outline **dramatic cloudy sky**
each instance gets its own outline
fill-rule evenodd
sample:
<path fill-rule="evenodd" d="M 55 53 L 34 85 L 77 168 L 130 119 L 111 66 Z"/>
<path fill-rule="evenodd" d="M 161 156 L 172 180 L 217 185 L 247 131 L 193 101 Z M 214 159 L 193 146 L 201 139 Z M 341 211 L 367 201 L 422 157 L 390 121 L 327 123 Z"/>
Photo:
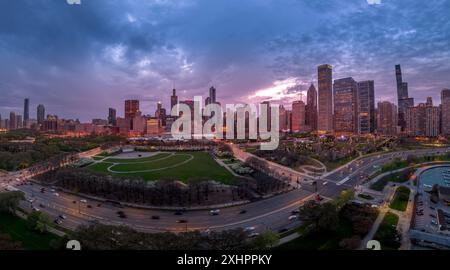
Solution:
<path fill-rule="evenodd" d="M 211 84 L 217 87 L 219 100 L 223 102 L 255 102 L 266 100 L 289 103 L 316 80 L 317 65 L 327 63 L 334 65 L 334 79 L 351 76 L 358 80 L 375 79 L 377 100 L 395 100 L 394 64 L 402 64 L 405 79 L 410 85 L 410 94 L 420 103 L 429 95 L 439 102 L 439 90 L 450 86 L 450 0 L 197 0 L 82 0 L 82 5 L 68 5 L 65 0 L 1 0 L 0 5 L 0 113 L 5 117 L 11 111 L 22 113 L 23 98 L 31 98 L 32 117 L 35 117 L 35 107 L 40 103 L 45 105 L 48 113 L 84 120 L 106 116 L 108 107 L 116 107 L 121 116 L 123 112 L 123 100 L 127 98 L 139 98 L 143 113 L 153 113 L 156 102 L 160 100 L 167 106 L 173 84 L 178 89 L 181 98 L 191 98 L 195 95 L 206 93 Z"/>

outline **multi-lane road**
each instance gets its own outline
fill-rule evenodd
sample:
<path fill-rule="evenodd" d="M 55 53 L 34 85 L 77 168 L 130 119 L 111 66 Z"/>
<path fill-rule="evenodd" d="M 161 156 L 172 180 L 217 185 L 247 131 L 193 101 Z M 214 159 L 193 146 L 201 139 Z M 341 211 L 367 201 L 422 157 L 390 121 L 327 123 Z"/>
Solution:
<path fill-rule="evenodd" d="M 180 215 L 175 215 L 175 211 L 143 209 L 127 207 L 120 208 L 110 204 L 87 199 L 87 204 L 79 201 L 85 198 L 58 191 L 58 196 L 48 189 L 42 194 L 40 185 L 32 184 L 15 186 L 26 194 L 27 199 L 31 199 L 34 203 L 22 202 L 22 207 L 31 210 L 34 206 L 56 218 L 63 213 L 66 217 L 61 226 L 74 229 L 81 224 L 88 224 L 95 221 L 107 224 L 118 225 L 126 225 L 141 231 L 152 232 L 170 231 L 179 232 L 190 230 L 221 230 L 242 227 L 255 227 L 255 231 L 259 232 L 269 229 L 277 231 L 294 227 L 300 223 L 296 220 L 289 220 L 291 213 L 307 200 L 314 199 L 316 195 L 311 189 L 307 190 L 303 188 L 297 189 L 277 196 L 243 205 L 220 209 L 220 215 L 212 216 L 208 210 L 185 211 Z M 436 155 L 450 152 L 450 148 L 436 148 L 396 152 L 391 152 L 360 158 L 325 175 L 318 179 L 318 193 L 325 198 L 331 198 L 337 195 L 344 189 L 353 188 L 361 183 L 366 177 L 397 157 L 404 159 L 409 155 L 413 154 L 417 156 Z M 119 217 L 117 211 L 124 211 L 126 218 Z M 187 223 L 179 223 L 183 220 Z"/>

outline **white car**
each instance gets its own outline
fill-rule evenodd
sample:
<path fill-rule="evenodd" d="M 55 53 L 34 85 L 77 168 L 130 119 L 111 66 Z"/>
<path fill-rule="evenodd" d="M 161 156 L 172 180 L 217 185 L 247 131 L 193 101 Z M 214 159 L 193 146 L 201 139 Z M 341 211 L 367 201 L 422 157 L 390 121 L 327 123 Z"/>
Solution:
<path fill-rule="evenodd" d="M 293 215 L 289 216 L 288 220 L 290 221 L 297 220 L 298 216 L 297 218 L 297 215 Z"/>
<path fill-rule="evenodd" d="M 246 232 L 251 232 L 255 230 L 255 227 L 249 226 L 251 227 L 247 227 L 243 230 Z"/>
<path fill-rule="evenodd" d="M 253 238 L 259 236 L 260 234 L 256 232 L 254 232 L 248 235 L 250 236 L 248 237 Z"/>
<path fill-rule="evenodd" d="M 87 200 L 83 199 L 81 199 L 80 202 L 83 203 L 87 203 Z"/>
<path fill-rule="evenodd" d="M 54 193 L 55 196 L 58 197 L 60 196 L 59 193 Z"/>
<path fill-rule="evenodd" d="M 35 207 L 33 207 L 32 210 L 36 212 L 39 212 L 41 210 L 39 208 Z"/>
<path fill-rule="evenodd" d="M 218 209 L 214 210 L 212 210 L 210 211 L 210 215 L 219 215 L 220 214 L 220 210 Z"/>

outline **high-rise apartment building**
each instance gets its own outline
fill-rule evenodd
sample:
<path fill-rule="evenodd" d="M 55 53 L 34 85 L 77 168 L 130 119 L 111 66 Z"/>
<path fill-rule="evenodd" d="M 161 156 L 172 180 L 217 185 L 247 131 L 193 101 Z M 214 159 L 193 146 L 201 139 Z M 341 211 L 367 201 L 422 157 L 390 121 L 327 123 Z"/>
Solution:
<path fill-rule="evenodd" d="M 303 132 L 307 131 L 305 124 L 305 107 L 306 107 L 304 102 L 300 100 L 296 101 L 294 101 L 292 105 L 292 114 L 291 131 L 294 132 Z"/>
<path fill-rule="evenodd" d="M 317 129 L 318 114 L 317 113 L 317 91 L 314 85 L 312 84 L 311 84 L 307 92 L 307 104 L 305 110 L 305 124 L 309 130 L 314 131 L 318 130 Z"/>
<path fill-rule="evenodd" d="M 9 123 L 9 128 L 10 130 L 14 130 L 17 129 L 17 121 L 16 114 L 14 112 L 10 112 Z"/>
<path fill-rule="evenodd" d="M 117 126 L 117 120 L 116 109 L 112 108 L 109 108 L 108 115 L 108 124 L 111 126 Z"/>
<path fill-rule="evenodd" d="M 421 103 L 417 106 L 407 108 L 405 117 L 406 123 L 406 131 L 407 135 L 412 136 L 416 136 L 435 137 L 439 135 L 440 125 L 440 111 L 439 107 L 433 105 L 432 100 L 429 98 L 427 103 Z"/>
<path fill-rule="evenodd" d="M 377 107 L 377 133 L 381 135 L 394 136 L 397 134 L 398 117 L 397 112 L 397 106 L 393 103 L 386 101 L 378 102 Z"/>
<path fill-rule="evenodd" d="M 216 97 L 216 88 L 212 86 L 209 90 L 209 96 L 210 100 L 209 100 L 211 104 L 215 104 L 217 102 Z"/>
<path fill-rule="evenodd" d="M 358 87 L 357 83 L 352 77 L 340 79 L 334 81 L 334 128 L 335 132 L 352 133 L 356 133 L 358 130 Z"/>
<path fill-rule="evenodd" d="M 129 119 L 133 118 L 138 115 L 140 111 L 139 106 L 139 100 L 126 100 L 125 103 L 125 118 L 129 118 Z"/>
<path fill-rule="evenodd" d="M 329 132 L 333 130 L 333 94 L 332 71 L 332 65 L 322 65 L 318 67 L 318 130 L 321 132 Z"/>
<path fill-rule="evenodd" d="M 372 80 L 366 81 L 358 82 L 357 86 L 358 90 L 358 134 L 367 134 L 375 132 L 375 110 L 374 81 Z"/>

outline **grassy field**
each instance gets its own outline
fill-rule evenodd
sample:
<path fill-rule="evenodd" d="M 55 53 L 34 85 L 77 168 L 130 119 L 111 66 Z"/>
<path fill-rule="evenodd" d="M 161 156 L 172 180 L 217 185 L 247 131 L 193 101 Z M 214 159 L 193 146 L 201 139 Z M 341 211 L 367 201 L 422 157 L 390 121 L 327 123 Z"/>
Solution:
<path fill-rule="evenodd" d="M 128 159 L 119 159 L 112 157 L 98 163 L 93 164 L 87 168 L 99 172 L 106 173 L 118 176 L 136 176 L 141 177 L 145 180 L 150 181 L 168 179 L 173 179 L 180 180 L 184 182 L 190 182 L 200 180 L 213 180 L 227 184 L 233 183 L 234 176 L 227 170 L 221 166 L 206 152 L 178 152 L 174 154 L 168 153 L 159 153 L 151 157 Z M 109 167 L 112 172 L 108 171 Z"/>
<path fill-rule="evenodd" d="M 397 215 L 390 212 L 388 212 L 385 216 L 376 233 L 373 239 L 380 241 L 383 250 L 396 250 L 400 247 L 400 243 L 397 238 L 398 234 L 396 228 L 399 218 Z"/>
<path fill-rule="evenodd" d="M 14 216 L 8 215 L 0 215 L 0 232 L 5 234 L 10 235 L 13 240 L 21 243 L 22 247 L 27 250 L 51 250 L 51 242 L 59 240 L 59 237 L 49 233 L 44 234 L 40 234 L 29 229 L 25 220 Z"/>
<path fill-rule="evenodd" d="M 392 209 L 394 209 L 400 211 L 405 211 L 407 207 L 410 193 L 410 189 L 402 186 L 397 188 L 393 199 L 389 207 Z"/>

